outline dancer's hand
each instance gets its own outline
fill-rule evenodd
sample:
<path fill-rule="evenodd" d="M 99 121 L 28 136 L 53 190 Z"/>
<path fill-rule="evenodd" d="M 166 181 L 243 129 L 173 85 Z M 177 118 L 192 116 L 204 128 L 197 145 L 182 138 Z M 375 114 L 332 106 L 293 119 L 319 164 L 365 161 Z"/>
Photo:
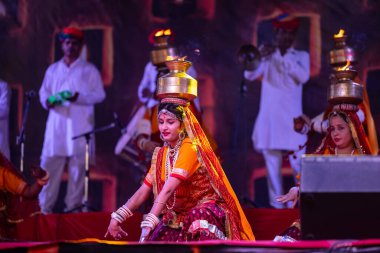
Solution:
<path fill-rule="evenodd" d="M 111 219 L 111 220 L 106 233 L 104 237 L 106 238 L 109 234 L 110 235 L 116 240 L 120 240 L 128 235 L 121 227 L 118 221 Z"/>
<path fill-rule="evenodd" d="M 142 243 L 140 242 L 145 242 L 146 239 L 149 235 L 151 231 L 151 228 L 149 227 L 143 227 L 142 230 L 139 242 Z"/>
<path fill-rule="evenodd" d="M 40 167 L 35 165 L 32 165 L 31 167 L 31 171 L 34 178 L 38 179 L 42 179 L 46 176 L 47 172 Z"/>
<path fill-rule="evenodd" d="M 299 187 L 297 186 L 293 187 L 292 187 L 287 194 L 283 195 L 277 197 L 276 200 L 281 203 L 286 203 L 290 201 L 293 201 L 292 207 L 293 209 L 296 205 L 298 200 L 299 192 Z"/>

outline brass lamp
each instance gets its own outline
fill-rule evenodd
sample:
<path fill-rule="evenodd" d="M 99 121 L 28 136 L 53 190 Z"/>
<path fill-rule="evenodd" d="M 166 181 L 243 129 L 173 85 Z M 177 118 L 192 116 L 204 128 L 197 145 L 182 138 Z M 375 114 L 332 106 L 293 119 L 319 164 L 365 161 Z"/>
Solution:
<path fill-rule="evenodd" d="M 356 62 L 356 60 L 355 51 L 350 47 L 346 45 L 347 35 L 344 34 L 344 30 L 342 29 L 341 28 L 338 34 L 334 34 L 334 47 L 329 53 L 329 62 L 332 67 L 335 68 L 344 66 L 348 61 L 352 64 Z"/>
<path fill-rule="evenodd" d="M 168 42 L 169 39 L 171 35 L 171 30 L 169 29 L 165 29 L 167 30 L 161 30 L 155 33 L 154 37 L 153 38 L 154 42 L 153 49 L 151 52 L 151 61 L 153 65 L 158 66 L 165 66 L 165 63 L 168 56 L 173 56 L 177 55 L 177 52 L 175 48 L 170 46 Z"/>

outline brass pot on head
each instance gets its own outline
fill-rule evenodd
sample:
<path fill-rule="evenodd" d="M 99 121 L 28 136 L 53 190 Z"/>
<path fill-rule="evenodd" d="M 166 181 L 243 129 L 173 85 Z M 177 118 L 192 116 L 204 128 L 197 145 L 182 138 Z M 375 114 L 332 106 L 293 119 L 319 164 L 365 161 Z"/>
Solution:
<path fill-rule="evenodd" d="M 154 42 L 153 49 L 150 56 L 152 64 L 156 66 L 165 66 L 165 63 L 168 56 L 173 56 L 173 57 L 177 55 L 177 50 L 169 45 L 168 41 L 171 35 L 171 30 L 169 29 L 165 29 L 167 30 L 161 30 L 155 33 L 154 37 L 153 38 Z"/>
<path fill-rule="evenodd" d="M 182 98 L 190 101 L 197 97 L 197 81 L 192 77 L 185 72 L 191 67 L 192 63 L 188 61 L 181 59 L 172 60 L 166 61 L 166 65 L 169 70 L 169 73 L 159 78 L 158 80 L 157 97 L 160 99 L 170 97 Z"/>
<path fill-rule="evenodd" d="M 350 47 L 346 44 L 347 37 L 348 36 L 344 35 L 344 30 L 341 29 L 338 34 L 334 34 L 334 47 L 329 53 L 329 61 L 330 65 L 334 68 L 345 66 L 348 61 L 352 64 L 356 62 L 356 60 L 355 51 Z"/>
<path fill-rule="evenodd" d="M 333 104 L 339 104 L 343 103 L 354 104 L 360 104 L 363 100 L 363 86 L 360 84 L 353 81 L 357 74 L 356 70 L 348 69 L 343 70 L 335 71 L 335 75 L 337 79 L 336 83 L 330 85 L 328 92 L 328 101 Z"/>

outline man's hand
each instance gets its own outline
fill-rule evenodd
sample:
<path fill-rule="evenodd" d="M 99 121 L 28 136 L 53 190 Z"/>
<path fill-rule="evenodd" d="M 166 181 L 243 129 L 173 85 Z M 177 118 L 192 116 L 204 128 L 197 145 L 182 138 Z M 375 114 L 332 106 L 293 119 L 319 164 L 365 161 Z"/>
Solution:
<path fill-rule="evenodd" d="M 146 89 L 143 89 L 142 93 L 142 97 L 144 98 L 148 98 L 152 97 L 153 94 L 152 93 L 148 88 L 144 88 Z"/>
<path fill-rule="evenodd" d="M 75 102 L 78 98 L 79 94 L 78 92 L 75 92 L 74 95 L 69 98 L 66 99 L 71 102 Z"/>
<path fill-rule="evenodd" d="M 261 57 L 266 57 L 272 54 L 276 49 L 276 47 L 274 45 L 267 43 L 266 44 L 260 45 L 258 49 L 260 53 Z"/>
<path fill-rule="evenodd" d="M 310 129 L 310 117 L 309 119 L 306 115 L 302 115 L 298 117 L 293 119 L 294 125 L 294 129 L 297 133 L 306 134 Z"/>
<path fill-rule="evenodd" d="M 54 108 L 56 106 L 52 103 L 50 103 L 48 99 L 47 99 L 45 103 L 47 108 L 50 109 Z"/>

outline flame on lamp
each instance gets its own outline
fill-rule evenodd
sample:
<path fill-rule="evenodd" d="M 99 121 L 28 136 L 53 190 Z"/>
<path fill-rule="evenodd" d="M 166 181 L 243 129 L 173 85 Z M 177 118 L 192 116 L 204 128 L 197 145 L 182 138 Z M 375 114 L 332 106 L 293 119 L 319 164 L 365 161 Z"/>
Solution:
<path fill-rule="evenodd" d="M 166 61 L 170 61 L 175 60 L 179 57 L 177 56 L 173 56 L 170 55 L 166 56 Z"/>
<path fill-rule="evenodd" d="M 171 61 L 175 60 L 180 61 L 185 61 L 185 60 L 187 56 L 180 57 L 178 56 L 173 56 L 170 55 L 166 56 L 166 61 Z"/>
<path fill-rule="evenodd" d="M 345 33 L 344 29 L 340 29 L 338 33 L 336 34 L 334 34 L 334 38 L 339 38 L 343 37 Z"/>
<path fill-rule="evenodd" d="M 338 68 L 338 71 L 343 71 L 348 70 L 348 69 L 350 65 L 350 61 L 348 60 L 345 66 Z"/>
<path fill-rule="evenodd" d="M 170 29 L 166 29 L 164 32 L 165 37 L 166 36 L 170 36 L 172 34 Z"/>
<path fill-rule="evenodd" d="M 157 37 L 166 36 L 170 36 L 172 34 L 170 29 L 165 29 L 167 30 L 160 30 L 156 32 L 154 36 Z"/>

